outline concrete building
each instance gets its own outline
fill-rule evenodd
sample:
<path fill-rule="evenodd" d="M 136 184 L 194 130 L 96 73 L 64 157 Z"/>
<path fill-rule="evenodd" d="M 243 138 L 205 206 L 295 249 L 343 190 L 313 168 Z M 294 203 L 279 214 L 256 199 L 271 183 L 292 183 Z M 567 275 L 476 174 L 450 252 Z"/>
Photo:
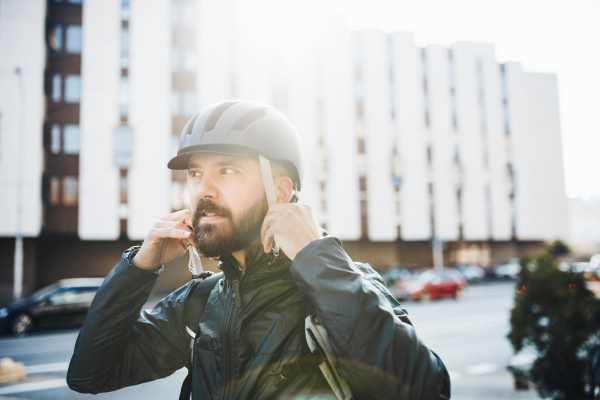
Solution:
<path fill-rule="evenodd" d="M 546 241 L 567 236 L 567 200 L 565 196 L 556 76 L 525 72 L 517 63 L 497 64 L 492 44 L 457 43 L 450 48 L 438 46 L 416 47 L 412 33 L 350 32 L 341 18 L 331 18 L 291 38 L 265 30 L 248 20 L 245 6 L 231 1 L 201 0 L 84 0 L 7 0 L 0 2 L 0 279 L 3 298 L 12 295 L 15 237 L 24 236 L 24 293 L 66 277 L 106 275 L 126 248 L 143 240 L 152 223 L 163 215 L 189 206 L 185 173 L 168 171 L 166 163 L 176 150 L 178 137 L 188 119 L 210 103 L 231 98 L 261 100 L 282 110 L 298 128 L 304 144 L 307 166 L 301 201 L 312 204 L 323 227 L 342 239 L 351 256 L 380 268 L 395 262 L 421 267 L 433 265 L 432 243 L 439 249 L 438 262 L 490 265 L 526 252 L 538 252 Z M 187 280 L 183 259 L 161 280 L 173 284 Z"/>
<path fill-rule="evenodd" d="M 595 254 L 600 253 L 600 197 L 596 196 L 588 199 L 576 198 L 569 199 L 569 243 L 571 246 L 575 257 L 586 259 Z"/>

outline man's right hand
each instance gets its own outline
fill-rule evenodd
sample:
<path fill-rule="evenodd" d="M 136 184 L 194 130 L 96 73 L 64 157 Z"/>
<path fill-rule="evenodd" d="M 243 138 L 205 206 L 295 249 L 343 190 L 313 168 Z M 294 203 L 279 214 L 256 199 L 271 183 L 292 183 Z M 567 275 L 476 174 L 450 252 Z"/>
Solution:
<path fill-rule="evenodd" d="M 194 246 L 195 244 L 191 228 L 192 224 L 192 214 L 190 210 L 183 210 L 171 214 L 165 215 L 158 221 L 152 227 L 138 252 L 131 261 L 136 267 L 146 270 L 156 270 L 160 265 L 172 262 L 180 258 L 187 250 L 188 242 Z"/>

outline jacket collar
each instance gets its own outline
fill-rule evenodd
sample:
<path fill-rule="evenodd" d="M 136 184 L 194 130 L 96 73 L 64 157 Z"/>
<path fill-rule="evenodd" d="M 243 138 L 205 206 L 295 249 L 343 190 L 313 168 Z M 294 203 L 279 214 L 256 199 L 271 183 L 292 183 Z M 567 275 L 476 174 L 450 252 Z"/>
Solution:
<path fill-rule="evenodd" d="M 222 257 L 221 261 L 218 265 L 219 269 L 223 270 L 226 276 L 232 280 L 241 280 L 242 276 L 245 282 L 255 281 L 263 279 L 275 273 L 288 271 L 292 261 L 282 252 L 276 257 L 271 253 L 264 253 L 262 245 L 252 245 L 246 248 L 245 260 L 245 264 L 242 271 L 240 271 L 234 258 L 230 255 Z"/>

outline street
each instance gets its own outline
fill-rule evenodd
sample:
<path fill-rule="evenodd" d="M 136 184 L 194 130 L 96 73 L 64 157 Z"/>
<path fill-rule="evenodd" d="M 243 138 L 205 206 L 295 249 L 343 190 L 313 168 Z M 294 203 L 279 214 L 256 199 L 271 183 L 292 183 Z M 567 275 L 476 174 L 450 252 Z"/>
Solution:
<path fill-rule="evenodd" d="M 524 355 L 512 357 L 512 349 L 506 338 L 509 328 L 509 312 L 513 304 L 514 283 L 471 285 L 465 298 L 457 301 L 452 299 L 422 303 L 405 303 L 406 307 L 419 335 L 430 348 L 437 353 L 444 362 L 452 378 L 452 399 L 537 399 L 536 391 L 516 392 L 513 388 L 513 379 L 505 367 L 510 363 L 518 365 L 529 364 L 533 357 Z M 6 335 L 0 336 L 0 357 L 10 357 L 25 364 L 28 377 L 26 381 L 0 386 L 0 398 L 35 399 L 76 399 L 91 398 L 91 395 L 84 395 L 71 391 L 65 383 L 66 372 L 77 335 L 77 330 L 35 333 L 23 338 L 16 338 Z M 97 395 L 97 399 L 178 399 L 180 386 L 188 370 L 182 369 L 165 379 L 106 394 Z"/>

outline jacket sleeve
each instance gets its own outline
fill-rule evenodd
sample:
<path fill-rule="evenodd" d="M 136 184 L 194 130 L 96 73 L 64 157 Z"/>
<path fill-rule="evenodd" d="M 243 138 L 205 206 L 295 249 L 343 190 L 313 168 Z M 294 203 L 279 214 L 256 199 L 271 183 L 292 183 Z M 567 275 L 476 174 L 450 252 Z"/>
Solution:
<path fill-rule="evenodd" d="M 164 267 L 154 272 L 141 270 L 130 263 L 130 258 L 136 246 L 124 253 L 120 261 L 109 274 L 96 294 L 89 310 L 85 323 L 78 336 L 67 374 L 67 383 L 71 389 L 81 393 L 94 393 L 107 392 L 168 376 L 179 369 L 190 364 L 190 352 L 189 341 L 181 321 L 183 302 L 190 285 L 185 285 L 158 303 L 153 310 L 140 312 Z"/>
<path fill-rule="evenodd" d="M 321 322 L 327 331 L 331 345 L 338 358 L 338 367 L 341 374 L 348 382 L 355 398 L 400 399 L 450 399 L 450 380 L 445 367 L 437 355 L 427 348 L 418 337 L 405 312 L 381 282 L 373 277 L 377 273 L 363 265 L 356 265 L 344 251 L 338 239 L 327 237 L 311 243 L 296 255 L 291 267 L 292 275 L 300 291 L 310 299 Z"/>

